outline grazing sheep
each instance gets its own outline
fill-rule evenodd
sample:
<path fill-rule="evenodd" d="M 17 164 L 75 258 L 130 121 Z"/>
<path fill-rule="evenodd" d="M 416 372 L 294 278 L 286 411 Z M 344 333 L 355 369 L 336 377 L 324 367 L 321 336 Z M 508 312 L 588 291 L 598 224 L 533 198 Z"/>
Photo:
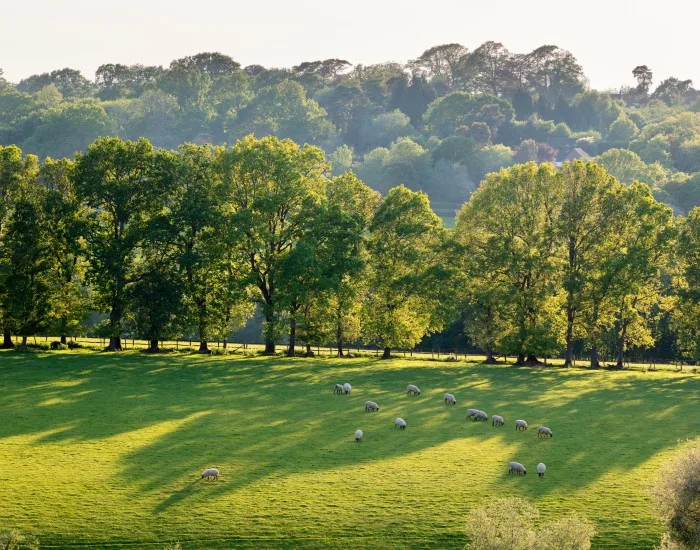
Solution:
<path fill-rule="evenodd" d="M 342 394 L 344 390 L 344 389 L 343 385 L 339 384 L 335 384 L 334 387 L 334 394 Z"/>
<path fill-rule="evenodd" d="M 514 472 L 519 475 L 522 474 L 522 475 L 526 475 L 526 471 L 525 467 L 521 464 L 516 462 L 509 462 L 509 467 L 508 471 L 510 475 L 512 473 Z"/>
<path fill-rule="evenodd" d="M 493 415 L 492 418 L 492 426 L 503 426 L 505 422 L 502 416 L 497 415 Z"/>
<path fill-rule="evenodd" d="M 552 431 L 547 427 L 542 426 L 538 428 L 537 438 L 542 436 L 545 437 L 552 437 L 553 435 Z"/>
<path fill-rule="evenodd" d="M 488 419 L 488 415 L 483 411 L 475 409 L 469 409 L 468 412 L 468 418 L 469 418 L 473 421 L 487 421 Z"/>
<path fill-rule="evenodd" d="M 544 463 L 539 463 L 537 466 L 537 470 L 539 478 L 540 477 L 544 477 L 545 471 L 546 471 L 546 467 Z"/>
<path fill-rule="evenodd" d="M 467 412 L 467 417 L 471 419 L 475 416 L 478 411 L 479 410 L 470 408 Z"/>
<path fill-rule="evenodd" d="M 406 427 L 406 423 L 404 419 L 400 418 L 396 418 L 394 425 L 394 427 L 398 427 L 401 429 L 405 429 Z"/>
<path fill-rule="evenodd" d="M 410 395 L 420 395 L 421 392 L 419 388 L 413 384 L 409 384 L 407 388 L 407 393 Z"/>
<path fill-rule="evenodd" d="M 444 398 L 444 402 L 447 403 L 454 405 L 456 405 L 456 399 L 454 395 L 449 393 L 445 393 Z"/>
<path fill-rule="evenodd" d="M 528 428 L 526 421 L 522 420 L 516 420 L 515 424 L 516 430 L 517 431 L 526 431 Z"/>
<path fill-rule="evenodd" d="M 205 476 L 208 480 L 211 476 L 215 479 L 213 480 L 218 480 L 219 472 L 219 470 L 214 468 L 209 468 L 211 469 L 206 469 L 201 475 L 201 479 L 205 478 Z"/>
<path fill-rule="evenodd" d="M 375 402 L 371 401 L 366 401 L 365 406 L 366 411 L 372 412 L 374 411 L 375 412 L 379 411 L 379 407 Z"/>
<path fill-rule="evenodd" d="M 361 441 L 363 437 L 363 431 L 358 429 L 355 433 L 355 438 L 356 442 L 361 442 Z"/>
<path fill-rule="evenodd" d="M 350 394 L 352 389 L 352 386 L 348 383 L 344 383 L 346 384 L 343 384 L 344 393 L 346 394 Z"/>

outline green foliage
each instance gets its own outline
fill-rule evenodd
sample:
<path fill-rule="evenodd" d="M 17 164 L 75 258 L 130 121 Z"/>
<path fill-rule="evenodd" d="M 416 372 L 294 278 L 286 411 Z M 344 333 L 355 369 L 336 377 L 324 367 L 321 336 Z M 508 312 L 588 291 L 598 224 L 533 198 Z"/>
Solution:
<path fill-rule="evenodd" d="M 0 550 L 38 550 L 40 547 L 38 539 L 34 537 L 22 534 L 22 533 L 16 530 L 4 530 L 0 532 Z"/>

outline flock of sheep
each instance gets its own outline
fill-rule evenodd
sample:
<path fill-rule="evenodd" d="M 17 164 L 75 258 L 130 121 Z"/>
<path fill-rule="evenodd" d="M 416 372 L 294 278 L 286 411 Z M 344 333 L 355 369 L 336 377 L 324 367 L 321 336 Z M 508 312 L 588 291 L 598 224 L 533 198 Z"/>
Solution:
<path fill-rule="evenodd" d="M 489 417 L 484 411 L 470 408 L 467 412 L 467 418 L 473 421 L 488 421 Z M 523 465 L 517 462 L 509 462 L 508 467 L 509 474 L 512 473 L 526 475 L 527 471 Z M 344 384 L 335 384 L 334 389 L 334 394 L 351 394 L 352 388 L 348 382 Z M 551 429 L 545 426 L 539 426 L 537 434 L 537 438 L 542 437 L 549 438 L 553 437 L 553 433 Z M 379 407 L 375 401 L 367 401 L 365 404 L 365 411 L 370 412 L 379 412 Z M 519 419 L 515 421 L 515 427 L 516 431 L 527 431 L 528 427 L 526 420 Z M 504 426 L 505 422 L 504 417 L 497 415 L 491 416 L 492 426 Z M 445 393 L 443 397 L 445 404 L 457 405 L 456 397 L 450 393 Z M 420 395 L 421 391 L 415 384 L 408 384 L 407 389 L 407 395 Z M 394 422 L 394 426 L 404 430 L 407 424 L 403 418 L 396 418 Z M 537 472 L 540 477 L 544 477 L 546 466 L 543 462 L 537 465 Z M 359 429 L 354 433 L 355 441 L 359 443 L 362 441 L 364 434 L 363 430 Z"/>
<path fill-rule="evenodd" d="M 489 417 L 484 411 L 470 408 L 467 412 L 467 418 L 473 421 L 488 421 Z M 508 474 L 514 473 L 526 475 L 526 468 L 518 462 L 508 462 Z M 352 393 L 352 386 L 348 383 L 343 384 L 334 384 L 333 394 L 348 394 Z M 201 478 L 218 480 L 219 470 L 214 468 L 208 468 L 201 474 Z M 537 433 L 537 437 L 551 438 L 553 434 L 550 428 L 544 426 L 540 426 Z M 378 412 L 380 408 L 375 401 L 365 401 L 365 412 Z M 515 421 L 515 431 L 527 431 L 528 427 L 526 420 L 519 419 Z M 445 404 L 457 405 L 456 396 L 450 393 L 445 393 L 443 398 Z M 492 426 L 505 426 L 504 417 L 497 415 L 491 416 Z M 407 389 L 407 395 L 420 395 L 421 391 L 416 385 L 408 384 Z M 395 419 L 394 428 L 406 429 L 406 421 L 400 417 Z M 546 465 L 540 462 L 537 466 L 537 472 L 540 477 L 544 476 L 546 469 Z M 354 435 L 356 442 L 361 442 L 364 435 L 363 430 L 357 429 Z"/>

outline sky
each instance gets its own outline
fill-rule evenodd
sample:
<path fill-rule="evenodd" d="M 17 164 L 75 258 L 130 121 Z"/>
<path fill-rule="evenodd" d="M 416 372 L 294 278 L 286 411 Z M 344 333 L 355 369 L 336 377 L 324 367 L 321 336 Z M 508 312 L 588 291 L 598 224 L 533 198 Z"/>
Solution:
<path fill-rule="evenodd" d="M 700 86 L 700 63 L 695 62 L 700 40 L 696 27 L 700 14 L 700 4 L 686 0 L 589 0 L 578 2 L 542 0 L 480 0 L 352 0 L 341 2 L 330 0 L 209 0 L 196 2 L 181 0 L 34 0 L 30 2 L 7 2 L 0 12 L 0 65 L 9 81 L 17 82 L 27 76 L 65 67 L 77 68 L 92 80 L 96 68 L 103 63 L 166 65 L 173 59 L 205 51 L 218 51 L 231 56 L 242 65 L 291 66 L 304 61 L 337 57 L 364 64 L 388 61 L 406 62 L 433 45 L 457 42 L 471 49 L 488 40 L 502 42 L 511 52 L 526 53 L 543 44 L 554 44 L 572 52 L 580 62 L 594 89 L 614 89 L 634 83 L 632 68 L 646 63 L 653 71 L 656 83 L 669 76 L 692 79 Z"/>

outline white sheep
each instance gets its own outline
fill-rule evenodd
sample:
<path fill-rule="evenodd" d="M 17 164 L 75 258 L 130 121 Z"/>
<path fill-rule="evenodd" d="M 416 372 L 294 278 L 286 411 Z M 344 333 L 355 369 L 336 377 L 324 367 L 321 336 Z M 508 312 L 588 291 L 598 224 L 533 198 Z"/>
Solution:
<path fill-rule="evenodd" d="M 344 383 L 346 384 L 343 384 L 344 393 L 346 394 L 350 394 L 352 390 L 352 386 L 348 383 Z"/>
<path fill-rule="evenodd" d="M 505 422 L 503 417 L 498 415 L 493 415 L 492 418 L 492 426 L 502 426 L 506 423 Z"/>
<path fill-rule="evenodd" d="M 473 421 L 487 421 L 488 419 L 488 415 L 483 411 L 475 409 L 469 409 L 468 412 L 468 417 Z"/>
<path fill-rule="evenodd" d="M 508 470 L 509 474 L 514 472 L 519 475 L 521 474 L 526 475 L 526 471 L 525 467 L 521 464 L 516 462 L 509 462 L 509 468 Z"/>
<path fill-rule="evenodd" d="M 407 391 L 408 395 L 420 395 L 421 391 L 418 387 L 412 384 L 408 384 Z"/>
<path fill-rule="evenodd" d="M 342 394 L 344 390 L 344 388 L 342 384 L 335 384 L 333 393 L 336 394 Z"/>
<path fill-rule="evenodd" d="M 396 418 L 394 425 L 394 427 L 398 427 L 401 429 L 405 429 L 406 427 L 406 422 L 404 419 L 400 418 Z"/>
<path fill-rule="evenodd" d="M 209 468 L 204 471 L 201 475 L 201 479 L 206 478 L 208 479 L 212 477 L 215 479 L 213 480 L 218 480 L 219 472 L 219 470 L 214 468 Z"/>
<path fill-rule="evenodd" d="M 363 437 L 363 431 L 359 429 L 355 431 L 355 438 L 356 442 L 361 442 L 361 441 Z"/>
<path fill-rule="evenodd" d="M 545 471 L 546 471 L 546 467 L 544 463 L 539 463 L 537 466 L 537 470 L 539 478 L 540 477 L 544 477 Z"/>
<path fill-rule="evenodd" d="M 444 398 L 444 402 L 449 404 L 456 405 L 456 399 L 454 395 L 449 393 L 445 393 Z"/>
<path fill-rule="evenodd" d="M 516 420 L 515 424 L 516 430 L 517 431 L 525 431 L 528 429 L 527 422 L 523 420 Z"/>
<path fill-rule="evenodd" d="M 379 407 L 375 402 L 371 401 L 366 401 L 365 406 L 366 411 L 372 412 L 374 411 L 375 412 L 379 411 Z"/>
<path fill-rule="evenodd" d="M 478 411 L 477 413 L 476 420 L 479 421 L 488 421 L 488 414 L 483 411 Z"/>
<path fill-rule="evenodd" d="M 479 410 L 475 409 L 469 408 L 467 412 L 467 417 L 471 419 L 475 416 L 478 411 Z"/>
<path fill-rule="evenodd" d="M 544 426 L 540 426 L 538 429 L 537 437 L 553 437 L 553 433 L 552 432 L 549 428 Z"/>

